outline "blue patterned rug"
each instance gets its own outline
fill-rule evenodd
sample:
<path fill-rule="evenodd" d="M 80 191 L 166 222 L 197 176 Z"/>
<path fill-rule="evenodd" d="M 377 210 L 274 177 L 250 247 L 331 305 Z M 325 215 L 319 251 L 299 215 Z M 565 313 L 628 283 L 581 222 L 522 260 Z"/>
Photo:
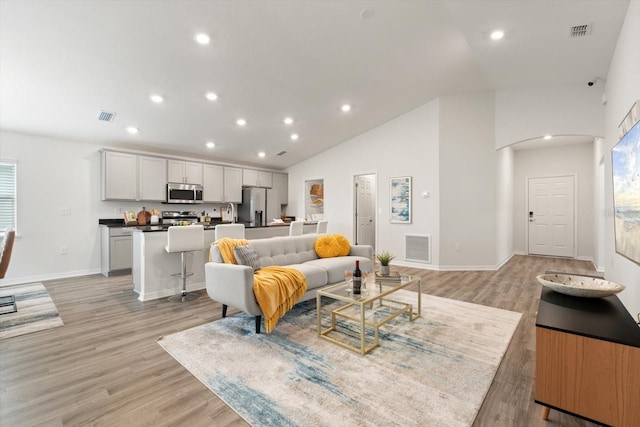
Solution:
<path fill-rule="evenodd" d="M 34 332 L 41 331 L 57 327 L 64 326 L 56 307 L 45 287 L 42 283 L 31 283 L 33 284 L 17 285 L 0 287 L 0 296 L 14 295 L 18 311 L 14 313 L 4 314 L 0 315 L 0 339 L 5 339 Z"/>
<path fill-rule="evenodd" d="M 521 317 L 520 313 L 426 295 L 422 296 L 422 317 L 410 323 L 404 314 L 381 328 L 380 346 L 364 357 L 318 337 L 315 300 L 298 304 L 282 319 L 270 335 L 254 333 L 254 318 L 243 313 L 161 338 L 158 343 L 190 372 L 253 426 L 466 426 L 472 424 Z M 399 290 L 394 296 L 396 300 L 415 303 L 417 293 Z M 353 333 L 350 325 L 344 325 L 345 337 Z"/>

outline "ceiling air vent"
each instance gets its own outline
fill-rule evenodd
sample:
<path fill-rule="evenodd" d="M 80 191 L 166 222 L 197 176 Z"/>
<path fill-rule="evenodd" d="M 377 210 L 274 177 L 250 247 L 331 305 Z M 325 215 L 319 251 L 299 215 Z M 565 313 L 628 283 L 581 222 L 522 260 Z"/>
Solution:
<path fill-rule="evenodd" d="M 592 26 L 592 22 L 587 24 L 572 26 L 570 29 L 570 37 L 582 37 L 591 35 Z"/>
<path fill-rule="evenodd" d="M 283 150 L 276 154 L 277 156 L 281 156 L 287 153 L 288 152 Z"/>
<path fill-rule="evenodd" d="M 98 120 L 101 121 L 107 122 L 111 122 L 114 120 L 116 113 L 105 111 L 100 111 L 97 117 Z"/>

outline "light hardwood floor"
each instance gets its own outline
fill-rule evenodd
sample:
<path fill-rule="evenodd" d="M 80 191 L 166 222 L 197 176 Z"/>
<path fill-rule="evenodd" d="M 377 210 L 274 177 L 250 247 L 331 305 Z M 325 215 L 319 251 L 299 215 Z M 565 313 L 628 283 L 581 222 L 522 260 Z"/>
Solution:
<path fill-rule="evenodd" d="M 221 318 L 221 306 L 203 293 L 199 299 L 185 304 L 168 303 L 165 299 L 139 303 L 132 289 L 131 276 L 106 278 L 99 275 L 44 282 L 64 321 L 63 327 L 0 341 L 0 426 L 69 425 L 235 426 L 247 426 L 245 422 L 162 349 L 156 342 L 158 337 Z M 590 262 L 539 257 L 516 256 L 496 272 L 438 272 L 416 269 L 398 268 L 403 272 L 422 276 L 424 293 L 521 312 L 523 316 L 475 422 L 474 426 L 590 426 L 594 424 L 552 410 L 548 423 L 540 419 L 541 408 L 534 402 L 535 336 L 534 323 L 541 288 L 534 277 L 548 270 L 594 274 L 593 266 Z"/>

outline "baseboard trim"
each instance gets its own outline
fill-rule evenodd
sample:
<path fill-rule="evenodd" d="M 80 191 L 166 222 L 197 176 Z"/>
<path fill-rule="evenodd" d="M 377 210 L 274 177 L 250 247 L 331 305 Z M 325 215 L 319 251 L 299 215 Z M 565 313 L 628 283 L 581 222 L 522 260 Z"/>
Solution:
<path fill-rule="evenodd" d="M 61 279 L 97 274 L 101 273 L 101 268 L 94 268 L 96 269 L 81 270 L 47 274 L 5 279 L 0 280 L 0 286 L 7 286 L 12 285 L 38 282 Z"/>

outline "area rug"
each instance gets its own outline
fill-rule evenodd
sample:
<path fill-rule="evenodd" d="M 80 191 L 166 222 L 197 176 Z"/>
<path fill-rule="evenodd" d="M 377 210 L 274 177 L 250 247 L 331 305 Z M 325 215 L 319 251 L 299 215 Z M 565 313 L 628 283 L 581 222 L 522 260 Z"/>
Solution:
<path fill-rule="evenodd" d="M 315 300 L 299 304 L 281 320 L 271 334 L 255 334 L 253 317 L 239 314 L 158 339 L 164 349 L 251 425 L 260 426 L 470 426 L 474 420 L 521 317 L 519 313 L 432 296 L 423 295 L 422 317 L 410 323 L 404 314 L 381 328 L 380 345 L 364 357 L 318 337 Z M 393 299 L 416 303 L 416 292 L 398 291 Z M 348 336 L 350 325 L 343 325 Z"/>
<path fill-rule="evenodd" d="M 63 325 L 61 318 L 55 305 L 46 289 L 42 283 L 32 283 L 34 284 L 19 285 L 0 287 L 0 296 L 14 295 L 18 311 L 16 313 L 4 314 L 0 316 L 0 339 L 4 339 L 39 331 L 57 327 Z"/>

